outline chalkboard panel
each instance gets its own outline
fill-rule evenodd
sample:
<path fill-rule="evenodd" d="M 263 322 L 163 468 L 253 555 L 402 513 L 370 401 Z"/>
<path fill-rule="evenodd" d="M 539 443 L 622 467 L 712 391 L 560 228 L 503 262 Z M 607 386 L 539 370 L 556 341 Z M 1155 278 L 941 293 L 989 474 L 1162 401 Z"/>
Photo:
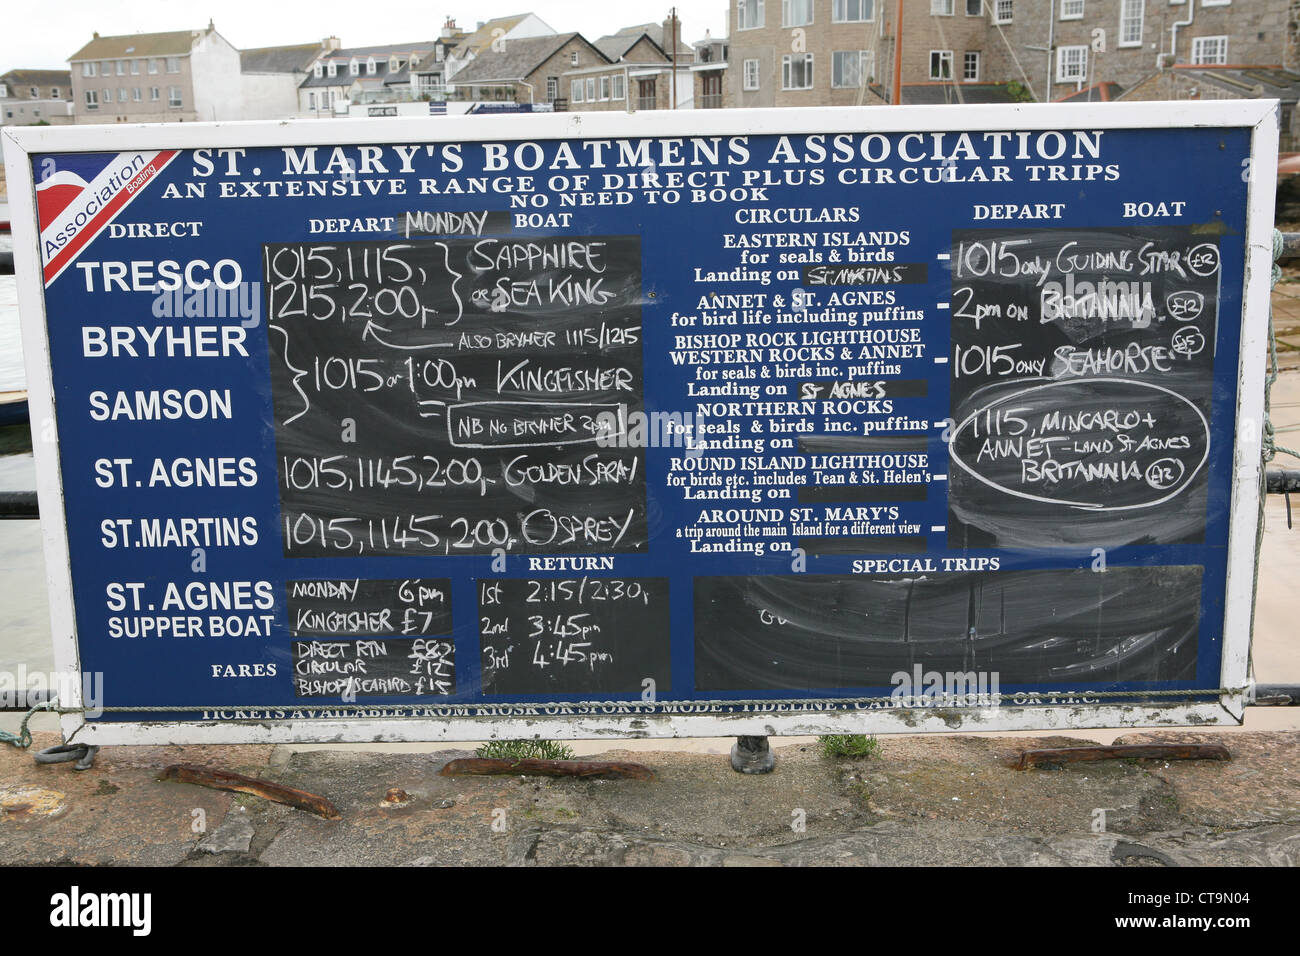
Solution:
<path fill-rule="evenodd" d="M 345 580 L 300 580 L 287 582 L 286 587 L 290 632 L 295 636 L 374 636 L 392 634 L 429 636 L 449 633 L 452 621 L 451 582 L 447 579 Z"/>
<path fill-rule="evenodd" d="M 284 553 L 286 557 L 524 553 L 644 551 L 647 540 L 644 449 L 597 447 L 603 415 L 619 423 L 643 407 L 639 241 L 633 237 L 562 237 L 544 240 L 494 238 L 265 245 L 263 255 Z"/>
<path fill-rule="evenodd" d="M 669 582 L 662 578 L 628 579 L 583 577 L 478 581 L 483 693 L 490 694 L 640 694 L 652 687 L 656 695 L 671 690 L 669 640 Z"/>
<path fill-rule="evenodd" d="M 996 672 L 1001 684 L 1190 680 L 1195 676 L 1202 568 L 1190 566 L 1111 568 L 1105 572 L 1055 570 L 1015 571 L 901 579 L 823 576 L 718 577 L 697 579 L 695 591 L 696 685 L 716 691 L 888 687 L 893 676 L 922 664 L 925 670 Z"/>
<path fill-rule="evenodd" d="M 1107 547 L 1200 542 L 1204 536 L 1214 350 L 1217 338 L 1220 253 L 1216 235 L 1188 227 L 1136 227 L 1120 230 L 1002 229 L 953 232 L 952 254 L 951 470 L 948 533 L 952 546 L 1050 548 L 1068 543 Z"/>
<path fill-rule="evenodd" d="M 293 681 L 295 695 L 299 697 L 332 697 L 341 700 L 394 697 L 445 697 L 456 693 L 455 644 L 449 640 L 422 638 L 402 639 L 388 638 L 347 641 L 292 641 L 294 674 Z"/>

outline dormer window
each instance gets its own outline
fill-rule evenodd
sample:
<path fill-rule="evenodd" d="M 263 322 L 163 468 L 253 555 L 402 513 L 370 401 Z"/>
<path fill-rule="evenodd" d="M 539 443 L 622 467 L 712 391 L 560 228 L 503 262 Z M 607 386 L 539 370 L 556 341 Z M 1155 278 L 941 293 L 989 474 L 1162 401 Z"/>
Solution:
<path fill-rule="evenodd" d="M 377 63 L 374 57 L 372 56 L 367 59 L 366 69 L 367 75 L 375 75 L 377 72 Z"/>
<path fill-rule="evenodd" d="M 349 74 L 352 76 L 359 76 L 359 63 L 355 57 L 349 61 Z"/>
<path fill-rule="evenodd" d="M 418 66 L 421 61 L 421 57 L 418 55 L 412 55 L 410 59 L 410 66 L 413 68 Z"/>
<path fill-rule="evenodd" d="M 316 78 L 320 78 L 324 75 L 324 70 L 323 65 L 318 61 L 313 68 L 313 73 Z"/>
<path fill-rule="evenodd" d="M 327 66 L 327 75 L 332 78 L 337 76 L 337 63 L 330 61 Z"/>
<path fill-rule="evenodd" d="M 395 73 L 401 69 L 401 61 L 395 56 L 390 58 L 388 68 L 389 73 Z"/>

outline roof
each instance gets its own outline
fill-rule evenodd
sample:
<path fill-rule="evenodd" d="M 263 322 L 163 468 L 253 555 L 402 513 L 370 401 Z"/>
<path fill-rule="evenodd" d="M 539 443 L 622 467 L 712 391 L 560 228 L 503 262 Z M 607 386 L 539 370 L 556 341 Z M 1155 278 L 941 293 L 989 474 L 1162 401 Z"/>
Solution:
<path fill-rule="evenodd" d="M 319 42 L 305 44 L 267 47 L 240 51 L 241 71 L 247 73 L 282 73 L 305 72 L 323 50 Z"/>
<path fill-rule="evenodd" d="M 1276 98 L 1285 103 L 1296 103 L 1300 98 L 1300 74 L 1283 69 L 1277 66 L 1180 66 L 1175 67 L 1179 78 L 1195 77 L 1197 82 L 1203 82 L 1240 98 Z"/>
<path fill-rule="evenodd" d="M 306 68 L 313 71 L 302 83 L 302 87 L 342 86 L 359 80 L 363 87 L 375 87 L 390 83 L 406 82 L 409 78 L 409 59 L 413 54 L 421 57 L 421 67 L 427 62 L 434 62 L 435 41 L 429 40 L 379 46 L 350 48 L 331 51 L 321 51 L 319 56 L 309 61 Z M 323 66 L 332 61 L 339 65 L 336 75 L 331 78 L 324 67 L 320 78 L 314 75 L 314 67 L 317 62 Z M 359 74 L 354 77 L 349 74 L 348 67 L 353 58 L 357 59 L 361 69 Z M 389 62 L 392 55 L 397 55 L 402 64 L 397 71 L 389 72 Z M 371 56 L 376 60 L 376 74 L 366 73 L 365 65 Z"/>
<path fill-rule="evenodd" d="M 491 47 L 496 37 L 493 33 L 500 28 L 504 33 L 508 33 L 531 15 L 526 13 L 517 15 L 502 17 L 487 21 L 481 26 L 464 36 L 456 47 L 455 56 L 462 59 L 470 55 L 478 56 Z"/>
<path fill-rule="evenodd" d="M 971 104 L 1013 103 L 1021 101 L 1009 92 L 1007 84 L 995 83 L 967 83 L 955 84 L 951 82 L 938 81 L 926 83 L 911 83 L 903 85 L 901 98 L 903 105 Z M 885 100 L 889 98 L 881 85 L 873 85 L 872 89 Z"/>
<path fill-rule="evenodd" d="M 666 37 L 663 23 L 652 22 L 625 27 L 597 41 L 596 45 L 604 51 L 603 41 L 610 41 L 610 46 L 615 46 L 624 39 L 628 41 L 622 52 L 624 53 L 644 35 L 668 55 L 668 48 L 671 43 L 671 37 Z M 693 53 L 693 45 L 681 39 L 677 52 L 679 59 Z"/>
<path fill-rule="evenodd" d="M 67 70 L 21 69 L 15 69 L 0 75 L 0 82 L 15 86 L 50 86 L 69 87 L 71 83 L 71 72 Z"/>
<path fill-rule="evenodd" d="M 128 35 L 101 37 L 96 34 L 93 39 L 70 57 L 70 61 L 108 59 L 130 56 L 139 57 L 177 55 L 186 55 L 190 53 L 195 39 L 202 34 L 203 30 L 187 30 L 162 33 L 141 33 Z"/>
<path fill-rule="evenodd" d="M 627 54 L 642 38 L 646 39 L 664 56 L 665 61 L 670 58 L 659 43 L 649 32 L 631 33 L 621 31 L 594 41 L 593 45 L 612 61 L 617 61 Z"/>
<path fill-rule="evenodd" d="M 1113 81 L 1103 81 L 1093 85 L 1057 98 L 1054 102 L 1071 103 L 1102 102 L 1110 102 L 1121 96 L 1124 91 L 1124 87 Z"/>
<path fill-rule="evenodd" d="M 528 76 L 558 51 L 575 38 L 583 42 L 600 56 L 608 61 L 608 57 L 582 37 L 580 33 L 574 32 L 552 36 L 512 39 L 500 51 L 489 49 L 463 67 L 451 80 L 457 86 L 483 82 L 521 79 Z"/>

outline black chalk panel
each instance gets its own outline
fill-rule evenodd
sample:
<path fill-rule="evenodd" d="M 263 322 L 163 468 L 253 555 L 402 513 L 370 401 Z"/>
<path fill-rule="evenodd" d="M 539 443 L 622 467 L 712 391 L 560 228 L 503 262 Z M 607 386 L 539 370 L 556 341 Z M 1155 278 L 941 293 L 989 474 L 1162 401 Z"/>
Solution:
<path fill-rule="evenodd" d="M 1041 686 L 1082 682 L 1187 681 L 1195 678 L 1202 570 L 1200 566 L 1111 567 L 1107 570 L 1035 570 L 939 575 L 932 578 L 884 579 L 839 576 L 717 577 L 695 579 L 695 648 L 697 689 L 719 691 L 888 687 L 894 675 L 921 665 L 925 670 L 996 672 L 1002 686 L 1037 683 Z"/>

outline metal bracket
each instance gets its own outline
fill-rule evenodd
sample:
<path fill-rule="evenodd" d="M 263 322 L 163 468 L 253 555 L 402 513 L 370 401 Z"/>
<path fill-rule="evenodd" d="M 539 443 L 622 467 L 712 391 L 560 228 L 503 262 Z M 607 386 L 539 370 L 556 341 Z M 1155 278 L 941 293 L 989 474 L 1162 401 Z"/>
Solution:
<path fill-rule="evenodd" d="M 775 762 L 774 756 L 769 748 L 768 736 L 739 736 L 730 753 L 731 766 L 736 772 L 748 774 L 764 774 L 772 772 Z"/>
<path fill-rule="evenodd" d="M 77 771 L 89 770 L 93 767 L 94 759 L 100 748 L 96 745 L 80 744 L 65 744 L 51 747 L 35 752 L 33 756 L 37 764 L 52 764 L 76 761 L 73 769 Z"/>

